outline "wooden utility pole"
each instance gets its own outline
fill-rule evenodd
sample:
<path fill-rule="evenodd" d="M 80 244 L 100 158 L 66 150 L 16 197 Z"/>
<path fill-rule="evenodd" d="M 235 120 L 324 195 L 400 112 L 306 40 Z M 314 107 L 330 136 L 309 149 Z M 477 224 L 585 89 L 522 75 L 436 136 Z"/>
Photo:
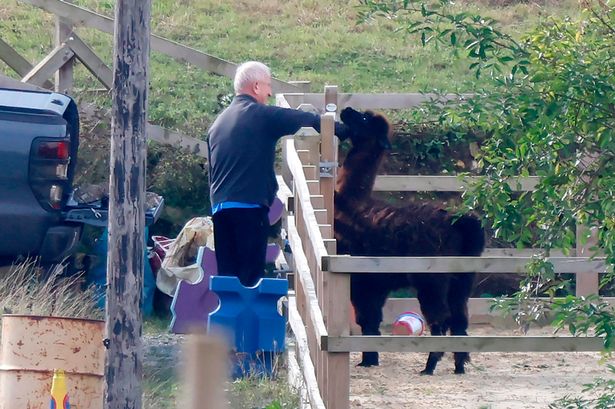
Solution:
<path fill-rule="evenodd" d="M 141 308 L 144 266 L 145 185 L 147 105 L 151 0 L 117 0 L 115 11 L 114 44 L 114 70 L 112 100 L 112 132 L 111 141 L 108 257 L 107 266 L 108 285 L 106 295 L 106 347 L 104 401 L 104 409 L 142 409 L 142 325 Z"/>

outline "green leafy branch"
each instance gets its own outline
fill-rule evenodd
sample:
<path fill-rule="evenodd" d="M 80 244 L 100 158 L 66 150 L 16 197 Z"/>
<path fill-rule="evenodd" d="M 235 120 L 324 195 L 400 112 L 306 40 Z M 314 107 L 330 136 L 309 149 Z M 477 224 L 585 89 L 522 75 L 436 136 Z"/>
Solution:
<path fill-rule="evenodd" d="M 455 47 L 461 47 L 467 51 L 467 56 L 473 61 L 469 68 L 474 71 L 476 78 L 479 78 L 484 70 L 488 69 L 491 75 L 503 72 L 504 67 L 514 62 L 510 70 L 510 75 L 514 77 L 518 71 L 526 75 L 529 62 L 526 58 L 529 54 L 527 50 L 527 43 L 518 42 L 512 37 L 496 28 L 495 20 L 478 15 L 465 12 L 450 12 L 454 3 L 449 0 L 441 0 L 431 3 L 426 3 L 419 0 L 360 0 L 359 13 L 359 22 L 366 23 L 378 18 L 384 18 L 397 21 L 400 26 L 398 30 L 411 35 L 418 35 L 423 46 L 433 43 Z"/>
<path fill-rule="evenodd" d="M 585 384 L 582 392 L 587 393 L 591 393 L 592 398 L 585 398 L 566 396 L 549 405 L 549 409 L 609 409 L 615 407 L 615 379 L 610 379 L 598 378 L 591 383 Z M 615 376 L 615 365 L 607 365 L 610 372 Z"/>

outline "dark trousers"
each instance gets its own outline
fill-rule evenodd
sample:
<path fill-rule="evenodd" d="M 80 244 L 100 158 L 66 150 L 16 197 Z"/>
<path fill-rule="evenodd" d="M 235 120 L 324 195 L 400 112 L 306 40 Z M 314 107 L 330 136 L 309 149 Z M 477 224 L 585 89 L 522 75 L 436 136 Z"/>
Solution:
<path fill-rule="evenodd" d="M 268 208 L 234 208 L 217 211 L 213 216 L 215 252 L 219 276 L 237 276 L 244 286 L 254 286 L 264 274 L 266 263 L 266 251 L 269 226 L 268 217 Z"/>

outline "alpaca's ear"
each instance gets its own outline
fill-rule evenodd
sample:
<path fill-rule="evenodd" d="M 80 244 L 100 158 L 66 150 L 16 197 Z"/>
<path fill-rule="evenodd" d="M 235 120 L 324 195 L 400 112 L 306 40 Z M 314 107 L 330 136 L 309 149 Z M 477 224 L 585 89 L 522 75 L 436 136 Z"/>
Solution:
<path fill-rule="evenodd" d="M 382 148 L 387 149 L 393 148 L 390 142 L 391 130 L 391 126 L 387 118 L 380 114 L 378 114 L 372 118 L 371 125 L 373 131 L 377 134 L 379 138 L 379 142 Z"/>

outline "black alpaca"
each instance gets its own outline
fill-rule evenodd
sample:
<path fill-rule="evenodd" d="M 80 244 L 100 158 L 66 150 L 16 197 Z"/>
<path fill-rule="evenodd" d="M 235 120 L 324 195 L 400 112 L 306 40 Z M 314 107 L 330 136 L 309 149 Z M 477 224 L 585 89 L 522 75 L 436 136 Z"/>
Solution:
<path fill-rule="evenodd" d="M 335 236 L 339 253 L 357 256 L 480 256 L 484 247 L 484 232 L 480 222 L 476 217 L 467 214 L 458 218 L 441 208 L 430 204 L 411 204 L 404 207 L 395 207 L 370 197 L 378 169 L 386 149 L 390 148 L 390 125 L 384 116 L 370 112 L 361 113 L 347 107 L 341 114 L 341 120 L 353 130 L 352 145 L 339 172 L 335 197 Z M 352 274 L 351 279 L 351 301 L 355 310 L 356 320 L 364 335 L 380 335 L 379 327 L 382 320 L 382 308 L 390 291 L 406 287 L 414 287 L 423 313 L 432 335 L 467 335 L 468 321 L 467 303 L 473 286 L 475 273 L 421 274 Z M 431 375 L 444 352 L 430 352 L 423 374 Z M 469 352 L 455 352 L 455 373 L 463 375 L 465 362 L 469 361 Z M 378 365 L 378 352 L 364 352 L 360 366 Z"/>

